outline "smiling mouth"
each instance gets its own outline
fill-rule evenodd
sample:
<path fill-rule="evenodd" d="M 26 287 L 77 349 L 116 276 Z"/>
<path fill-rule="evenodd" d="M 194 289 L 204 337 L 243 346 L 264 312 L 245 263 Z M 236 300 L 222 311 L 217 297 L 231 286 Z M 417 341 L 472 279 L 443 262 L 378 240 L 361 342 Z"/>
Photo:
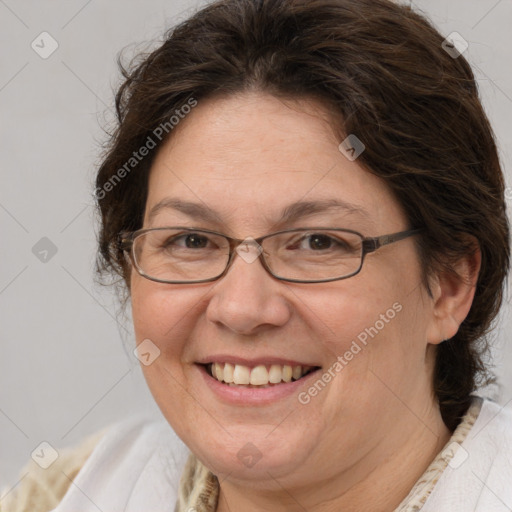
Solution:
<path fill-rule="evenodd" d="M 301 379 L 310 373 L 319 369 L 321 367 L 315 366 L 305 366 L 299 365 L 295 366 L 274 364 L 264 365 L 263 364 L 252 367 L 236 364 L 215 362 L 203 365 L 210 376 L 220 382 L 232 386 L 236 386 L 252 388 L 264 388 L 296 381 Z"/>

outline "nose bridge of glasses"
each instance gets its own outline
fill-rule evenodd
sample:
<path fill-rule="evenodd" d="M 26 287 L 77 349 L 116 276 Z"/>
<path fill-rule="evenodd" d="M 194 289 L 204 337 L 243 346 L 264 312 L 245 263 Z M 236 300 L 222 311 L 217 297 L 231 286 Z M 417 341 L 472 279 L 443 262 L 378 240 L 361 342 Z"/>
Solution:
<path fill-rule="evenodd" d="M 237 254 L 247 263 L 253 263 L 259 257 L 263 250 L 260 244 L 253 237 L 248 237 L 243 240 L 234 240 L 234 249 Z"/>

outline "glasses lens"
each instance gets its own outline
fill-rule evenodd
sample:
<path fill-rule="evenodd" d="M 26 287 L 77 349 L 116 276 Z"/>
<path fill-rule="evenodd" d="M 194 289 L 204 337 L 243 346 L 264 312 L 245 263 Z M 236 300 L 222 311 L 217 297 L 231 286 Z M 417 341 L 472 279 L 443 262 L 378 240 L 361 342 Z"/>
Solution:
<path fill-rule="evenodd" d="M 181 281 L 186 282 L 210 279 L 219 275 L 225 270 L 229 257 L 229 243 L 224 237 L 201 231 L 189 231 L 181 229 L 169 229 L 165 228 L 148 231 L 136 237 L 133 246 L 133 255 L 136 266 L 142 273 L 151 278 L 163 281 Z"/>
<path fill-rule="evenodd" d="M 325 280 L 346 277 L 358 272 L 361 266 L 362 258 L 362 239 L 360 235 L 344 231 L 323 229 L 321 230 L 307 230 L 282 233 L 268 238 L 263 241 L 266 262 L 270 269 L 277 277 L 307 281 Z"/>

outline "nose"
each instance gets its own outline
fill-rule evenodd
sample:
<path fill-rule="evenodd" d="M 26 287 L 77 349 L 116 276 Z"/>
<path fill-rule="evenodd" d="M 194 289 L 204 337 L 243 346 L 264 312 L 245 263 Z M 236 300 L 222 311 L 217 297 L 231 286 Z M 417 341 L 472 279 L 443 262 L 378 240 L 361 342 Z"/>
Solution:
<path fill-rule="evenodd" d="M 238 334 L 252 335 L 273 327 L 281 327 L 286 324 L 291 315 L 291 308 L 283 293 L 288 284 L 273 278 L 264 268 L 259 257 L 261 249 L 257 244 L 244 241 L 237 248 L 230 266 L 225 275 L 217 282 L 207 308 L 207 318 L 216 324 L 221 325 Z"/>

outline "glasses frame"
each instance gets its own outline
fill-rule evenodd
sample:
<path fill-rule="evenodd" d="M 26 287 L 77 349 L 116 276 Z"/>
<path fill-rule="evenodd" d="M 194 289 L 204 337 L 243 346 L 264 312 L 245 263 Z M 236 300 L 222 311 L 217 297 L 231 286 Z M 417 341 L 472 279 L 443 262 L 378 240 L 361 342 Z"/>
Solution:
<path fill-rule="evenodd" d="M 215 281 L 226 275 L 234 260 L 236 249 L 246 241 L 248 237 L 244 239 L 234 238 L 219 232 L 202 228 L 198 228 L 178 226 L 170 226 L 166 227 L 145 228 L 130 232 L 121 232 L 118 237 L 118 247 L 129 256 L 132 265 L 141 276 L 152 281 L 167 284 L 195 284 Z M 178 229 L 195 233 L 199 232 L 221 236 L 227 240 L 230 248 L 228 261 L 223 272 L 212 278 L 190 281 L 166 280 L 152 277 L 146 274 L 137 264 L 133 250 L 135 239 L 148 232 L 167 230 L 170 229 Z M 331 282 L 346 279 L 358 274 L 362 268 L 366 255 L 372 253 L 385 246 L 402 240 L 422 232 L 423 229 L 412 229 L 374 237 L 367 237 L 356 231 L 343 228 L 313 227 L 295 228 L 271 233 L 252 240 L 259 245 L 267 238 L 281 234 L 304 231 L 326 230 L 350 233 L 359 236 L 362 242 L 362 251 L 360 264 L 357 270 L 346 276 L 316 280 L 303 280 L 287 278 L 274 274 L 267 264 L 263 250 L 258 256 L 263 268 L 273 277 L 281 281 L 305 284 Z"/>

